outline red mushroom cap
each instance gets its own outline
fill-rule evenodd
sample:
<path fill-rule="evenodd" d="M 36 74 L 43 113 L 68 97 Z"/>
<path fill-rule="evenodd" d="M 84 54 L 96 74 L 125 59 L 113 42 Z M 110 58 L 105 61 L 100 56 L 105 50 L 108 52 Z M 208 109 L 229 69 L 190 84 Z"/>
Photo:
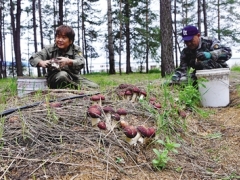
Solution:
<path fill-rule="evenodd" d="M 147 92 L 144 90 L 140 90 L 140 92 L 139 93 L 146 97 L 147 96 Z"/>
<path fill-rule="evenodd" d="M 93 118 L 97 118 L 101 116 L 101 110 L 100 109 L 96 107 L 97 108 L 89 108 L 87 113 L 88 113 L 89 116 Z"/>
<path fill-rule="evenodd" d="M 133 92 L 135 93 L 139 93 L 140 91 L 141 90 L 137 87 L 135 85 L 132 89 Z"/>
<path fill-rule="evenodd" d="M 144 137 L 148 137 L 148 128 L 147 128 L 144 126 L 138 126 L 137 129 L 139 131 L 143 138 Z"/>
<path fill-rule="evenodd" d="M 98 126 L 99 129 L 106 130 L 107 128 L 105 122 L 101 121 L 100 121 L 97 126 Z"/>
<path fill-rule="evenodd" d="M 128 90 L 126 90 L 125 93 L 125 95 L 132 95 L 132 91 Z"/>
<path fill-rule="evenodd" d="M 50 107 L 61 107 L 62 106 L 61 102 L 51 102 L 50 105 Z"/>
<path fill-rule="evenodd" d="M 156 101 L 156 98 L 154 97 L 150 97 L 149 101 Z"/>
<path fill-rule="evenodd" d="M 105 96 L 101 94 L 98 94 L 98 96 L 99 96 L 101 100 L 105 100 Z"/>
<path fill-rule="evenodd" d="M 130 85 L 126 84 L 120 84 L 119 87 L 119 89 L 124 89 L 128 87 Z"/>
<path fill-rule="evenodd" d="M 183 110 L 178 110 L 178 114 L 183 118 L 186 118 L 187 115 L 185 111 Z"/>
<path fill-rule="evenodd" d="M 100 110 L 102 108 L 98 105 L 96 104 L 91 106 L 87 109 L 89 109 L 96 108 Z"/>
<path fill-rule="evenodd" d="M 99 101 L 100 100 L 100 96 L 96 95 L 93 95 L 90 99 L 90 100 L 95 101 Z"/>
<path fill-rule="evenodd" d="M 110 106 L 105 106 L 104 108 L 103 106 L 103 111 L 106 113 L 114 113 L 115 112 L 113 108 Z"/>
<path fill-rule="evenodd" d="M 121 108 L 117 110 L 117 113 L 120 115 L 127 115 L 127 111 L 125 109 Z"/>
<path fill-rule="evenodd" d="M 135 127 L 131 126 L 126 126 L 124 129 L 124 134 L 129 138 L 134 138 L 137 134 L 137 129 Z"/>
<path fill-rule="evenodd" d="M 155 132 L 156 132 L 155 128 L 151 127 L 149 127 L 148 130 L 148 136 L 146 137 L 154 137 L 155 136 Z"/>
<path fill-rule="evenodd" d="M 161 108 L 161 104 L 159 103 L 154 103 L 153 106 L 154 104 L 154 108 L 158 109 Z"/>
<path fill-rule="evenodd" d="M 119 121 L 120 119 L 120 115 L 117 113 L 115 113 L 111 115 L 111 118 L 115 120 L 115 121 Z"/>

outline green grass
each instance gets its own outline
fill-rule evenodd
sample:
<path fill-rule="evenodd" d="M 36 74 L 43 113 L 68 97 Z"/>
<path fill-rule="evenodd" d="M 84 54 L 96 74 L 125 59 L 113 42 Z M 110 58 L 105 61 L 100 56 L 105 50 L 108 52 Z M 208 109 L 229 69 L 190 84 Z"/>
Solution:
<path fill-rule="evenodd" d="M 240 72 L 240 66 L 235 65 L 231 67 L 231 71 Z"/>
<path fill-rule="evenodd" d="M 150 82 L 154 80 L 162 78 L 160 73 L 150 73 L 148 74 L 144 73 L 140 73 L 122 74 L 123 75 L 117 74 L 111 75 L 104 73 L 98 74 L 100 73 L 95 73 L 93 74 L 84 75 L 84 77 L 88 78 L 88 79 L 93 81 L 100 85 L 101 89 L 101 90 L 105 90 L 107 88 L 111 87 L 115 87 L 123 83 L 130 84 L 134 84 L 145 81 L 149 81 Z"/>

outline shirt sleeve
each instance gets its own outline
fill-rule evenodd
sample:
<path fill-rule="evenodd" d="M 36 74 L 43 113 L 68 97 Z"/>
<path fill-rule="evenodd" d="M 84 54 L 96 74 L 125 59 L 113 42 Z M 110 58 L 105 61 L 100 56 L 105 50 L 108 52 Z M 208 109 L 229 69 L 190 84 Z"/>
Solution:
<path fill-rule="evenodd" d="M 48 54 L 48 52 L 46 48 L 44 48 L 40 51 L 35 53 L 30 57 L 29 61 L 31 65 L 31 66 L 36 67 L 37 67 L 38 63 L 42 60 L 47 60 Z"/>
<path fill-rule="evenodd" d="M 74 53 L 73 64 L 73 68 L 80 69 L 82 69 L 84 67 L 85 63 L 85 58 L 84 58 L 80 47 L 76 46 L 74 48 Z"/>
<path fill-rule="evenodd" d="M 191 59 L 190 61 L 189 57 L 187 57 L 185 50 L 185 49 L 181 52 L 180 59 L 180 65 L 177 69 L 176 67 L 175 73 L 180 74 L 181 78 L 182 76 L 186 76 L 187 74 L 188 68 L 194 65 L 190 65 Z"/>
<path fill-rule="evenodd" d="M 219 40 L 215 39 L 213 39 L 213 42 L 211 47 L 210 50 L 211 55 L 213 60 L 216 61 L 225 61 L 229 60 L 232 56 L 232 51 L 230 47 L 227 47 L 221 44 Z"/>

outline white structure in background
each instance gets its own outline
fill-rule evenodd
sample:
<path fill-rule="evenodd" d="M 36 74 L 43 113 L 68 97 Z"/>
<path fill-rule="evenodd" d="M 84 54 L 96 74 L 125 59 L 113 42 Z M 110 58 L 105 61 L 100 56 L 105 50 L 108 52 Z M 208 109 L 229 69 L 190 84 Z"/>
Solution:
<path fill-rule="evenodd" d="M 109 64 L 107 63 L 91 63 L 93 64 L 89 65 L 89 72 L 93 73 L 96 72 L 108 72 L 109 70 Z M 140 63 L 132 62 L 131 63 L 131 68 L 133 72 L 140 72 L 141 67 Z M 149 70 L 154 69 L 161 69 L 160 64 L 161 63 L 153 62 L 149 62 Z M 123 73 L 126 72 L 126 63 L 124 62 L 125 63 L 121 63 L 121 70 Z M 115 62 L 115 71 L 118 72 L 119 72 L 119 62 Z M 142 66 L 142 72 L 146 72 L 146 63 L 143 63 Z"/>

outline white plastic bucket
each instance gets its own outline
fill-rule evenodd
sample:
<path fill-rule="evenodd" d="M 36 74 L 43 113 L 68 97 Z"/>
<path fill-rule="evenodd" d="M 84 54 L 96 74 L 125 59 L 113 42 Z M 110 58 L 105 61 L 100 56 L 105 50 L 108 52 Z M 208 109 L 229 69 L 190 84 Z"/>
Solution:
<path fill-rule="evenodd" d="M 18 95 L 19 97 L 23 97 L 25 95 L 34 91 L 47 89 L 48 88 L 47 86 L 47 82 L 45 78 L 38 78 L 22 77 L 18 77 L 17 82 L 17 87 Z"/>
<path fill-rule="evenodd" d="M 196 71 L 196 75 L 198 79 L 203 78 L 207 80 L 207 82 L 199 82 L 198 86 L 201 97 L 201 102 L 204 107 L 224 107 L 228 105 L 230 101 L 229 83 L 229 79 L 230 69 L 228 68 L 218 68 L 220 69 L 202 70 L 198 70 Z"/>

